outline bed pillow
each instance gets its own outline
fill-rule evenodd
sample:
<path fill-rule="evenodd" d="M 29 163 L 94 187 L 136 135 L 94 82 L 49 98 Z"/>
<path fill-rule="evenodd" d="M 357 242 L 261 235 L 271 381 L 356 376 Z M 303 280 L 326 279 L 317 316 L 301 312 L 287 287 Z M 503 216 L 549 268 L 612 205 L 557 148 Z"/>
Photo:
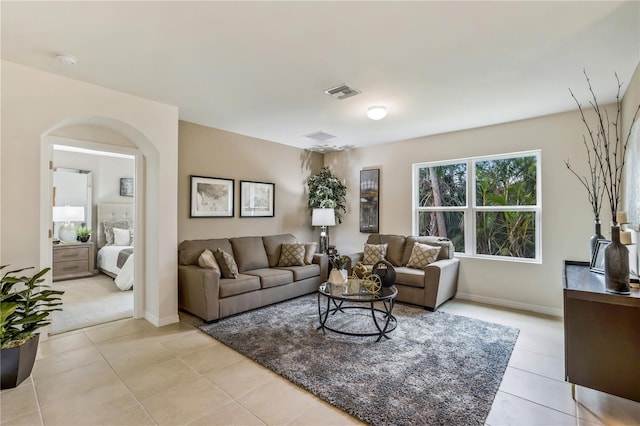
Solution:
<path fill-rule="evenodd" d="M 290 244 L 286 243 L 282 243 L 281 252 L 278 264 L 278 267 L 297 266 L 304 266 L 305 262 L 305 244 L 301 243 L 294 243 Z"/>
<path fill-rule="evenodd" d="M 104 233 L 105 235 L 106 245 L 114 245 L 114 237 L 113 228 L 126 229 L 132 229 L 132 225 L 131 221 L 124 219 L 120 219 L 122 220 L 106 221 L 103 222 Z"/>
<path fill-rule="evenodd" d="M 221 272 L 220 267 L 217 262 L 213 254 L 210 250 L 206 249 L 200 255 L 198 259 L 198 263 L 201 268 L 205 268 L 212 269 L 220 274 Z"/>
<path fill-rule="evenodd" d="M 236 279 L 238 276 L 238 268 L 236 263 L 232 255 L 226 252 L 219 248 L 217 248 L 213 254 L 220 268 L 221 272 L 223 278 L 229 278 Z"/>
<path fill-rule="evenodd" d="M 308 265 L 312 264 L 313 262 L 313 258 L 317 250 L 318 243 L 316 242 L 312 242 L 310 243 L 305 243 L 305 248 L 304 263 Z"/>
<path fill-rule="evenodd" d="M 366 265 L 372 265 L 381 260 L 384 260 L 387 252 L 388 244 L 386 243 L 384 244 L 365 244 L 364 247 L 363 259 L 362 263 Z"/>
<path fill-rule="evenodd" d="M 112 230 L 114 237 L 113 245 L 120 246 L 129 246 L 131 243 L 130 233 L 129 229 L 112 228 Z"/>
<path fill-rule="evenodd" d="M 442 247 L 436 246 L 432 246 L 415 242 L 408 262 L 406 267 L 423 269 L 436 260 L 441 248 Z"/>

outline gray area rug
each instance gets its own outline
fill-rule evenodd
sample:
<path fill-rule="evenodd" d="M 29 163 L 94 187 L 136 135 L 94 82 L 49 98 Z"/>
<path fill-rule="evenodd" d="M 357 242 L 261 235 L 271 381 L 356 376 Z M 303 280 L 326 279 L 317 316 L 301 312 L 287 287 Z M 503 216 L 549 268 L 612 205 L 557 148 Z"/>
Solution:
<path fill-rule="evenodd" d="M 200 325 L 200 329 L 223 343 L 364 422 L 375 425 L 483 425 L 489 412 L 519 333 L 518 329 L 440 312 L 431 312 L 397 303 L 393 311 L 398 323 L 397 329 L 389 334 L 391 338 L 375 342 L 376 337 L 355 337 L 341 335 L 327 331 L 326 335 L 317 329 L 318 323 L 317 295 L 309 295 L 228 318 L 215 323 Z M 330 317 L 326 325 L 348 328 L 352 331 L 372 331 L 373 321 L 366 311 L 349 310 Z"/>

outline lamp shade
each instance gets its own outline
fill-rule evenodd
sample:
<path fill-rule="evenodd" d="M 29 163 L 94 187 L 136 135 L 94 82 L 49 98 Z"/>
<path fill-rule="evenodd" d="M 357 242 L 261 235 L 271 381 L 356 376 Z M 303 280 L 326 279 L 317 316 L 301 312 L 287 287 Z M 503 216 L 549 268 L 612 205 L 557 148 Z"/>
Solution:
<path fill-rule="evenodd" d="M 59 206 L 55 206 L 53 209 L 53 222 L 79 222 L 85 220 L 84 211 L 84 207 Z"/>
<path fill-rule="evenodd" d="M 322 208 L 318 209 L 313 209 L 312 216 L 312 226 L 335 226 L 335 214 L 334 209 L 330 208 Z"/>

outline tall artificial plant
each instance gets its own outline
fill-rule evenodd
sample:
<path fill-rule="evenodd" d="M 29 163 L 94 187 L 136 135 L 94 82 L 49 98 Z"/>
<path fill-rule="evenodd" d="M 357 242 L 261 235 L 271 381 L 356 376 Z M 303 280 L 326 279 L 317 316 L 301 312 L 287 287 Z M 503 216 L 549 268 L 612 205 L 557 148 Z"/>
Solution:
<path fill-rule="evenodd" d="M 342 214 L 346 212 L 346 193 L 347 189 L 345 184 L 333 174 L 329 167 L 324 166 L 317 174 L 311 176 L 307 181 L 308 195 L 308 206 L 311 213 L 314 208 L 333 208 L 335 212 L 337 224 L 342 222 Z"/>
<path fill-rule="evenodd" d="M 584 72 L 591 98 L 589 102 L 596 115 L 596 124 L 589 124 L 586 118 L 581 104 L 569 88 L 570 93 L 577 105 L 583 122 L 587 130 L 588 135 L 583 135 L 583 142 L 587 152 L 590 175 L 589 179 L 576 173 L 567 160 L 565 162 L 566 166 L 580 181 L 587 190 L 596 220 L 599 220 L 603 197 L 606 193 L 611 212 L 613 224 L 617 224 L 617 213 L 620 197 L 625 158 L 631 131 L 640 111 L 640 104 L 636 109 L 626 137 L 622 134 L 620 118 L 621 119 L 622 104 L 620 94 L 621 84 L 617 74 L 614 74 L 618 85 L 616 97 L 616 112 L 614 118 L 610 118 L 607 110 L 599 105 L 586 70 Z"/>

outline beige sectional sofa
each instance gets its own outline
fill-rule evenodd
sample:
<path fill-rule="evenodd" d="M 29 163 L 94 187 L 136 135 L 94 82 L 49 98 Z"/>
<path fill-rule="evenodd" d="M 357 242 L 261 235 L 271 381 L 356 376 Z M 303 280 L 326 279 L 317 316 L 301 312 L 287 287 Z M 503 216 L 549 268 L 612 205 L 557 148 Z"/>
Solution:
<path fill-rule="evenodd" d="M 454 247 L 451 241 L 443 238 L 427 236 L 422 237 L 379 234 L 370 234 L 365 244 L 388 244 L 385 258 L 393 265 L 396 272 L 396 286 L 398 290 L 397 301 L 419 305 L 431 310 L 437 309 L 441 304 L 455 296 L 457 289 L 459 259 L 454 257 Z M 415 242 L 441 247 L 436 261 L 421 269 L 411 268 L 406 266 L 411 254 Z M 358 261 L 363 260 L 363 253 L 357 253 L 351 256 L 353 265 Z"/>
<path fill-rule="evenodd" d="M 187 240 L 180 243 L 178 250 L 178 269 L 179 307 L 207 321 L 212 321 L 242 312 L 317 291 L 320 284 L 326 280 L 328 271 L 328 256 L 320 254 L 314 254 L 312 263 L 301 266 L 278 267 L 282 243 L 297 243 L 296 238 L 290 234 L 200 240 Z M 199 267 L 198 260 L 203 251 L 207 249 L 213 252 L 218 248 L 233 256 L 239 272 L 237 278 L 222 278 L 216 270 Z"/>

